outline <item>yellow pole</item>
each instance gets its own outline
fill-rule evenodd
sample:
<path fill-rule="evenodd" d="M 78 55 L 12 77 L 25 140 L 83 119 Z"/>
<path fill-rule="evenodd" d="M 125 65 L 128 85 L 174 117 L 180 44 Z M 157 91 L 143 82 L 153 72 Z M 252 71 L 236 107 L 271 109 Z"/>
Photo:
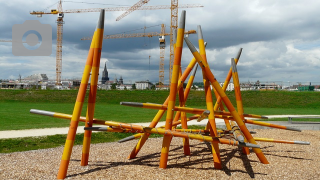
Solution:
<path fill-rule="evenodd" d="M 206 136 L 199 134 L 186 133 L 163 129 L 164 128 L 154 128 L 146 127 L 139 125 L 135 125 L 110 121 L 106 121 L 105 125 L 113 127 L 129 129 L 147 132 L 149 133 L 160 134 L 164 135 L 169 134 L 172 136 L 181 137 L 186 138 L 187 137 L 191 139 L 195 139 L 202 140 L 210 142 L 214 141 L 218 143 L 225 144 L 233 145 L 235 146 L 239 146 L 260 147 L 259 145 L 248 143 L 239 143 L 238 141 L 234 141 L 230 139 L 218 138 L 216 137 Z M 105 127 L 89 127 L 84 129 L 89 130 L 93 130 L 98 129 L 102 130 L 103 129 L 108 129 Z"/>
<path fill-rule="evenodd" d="M 187 119 L 186 114 L 187 113 L 178 111 L 176 114 L 176 117 L 178 117 L 178 119 L 174 119 L 177 121 L 179 118 L 179 116 L 181 116 L 181 124 L 182 128 L 186 129 L 188 128 L 187 123 Z M 179 106 L 181 107 L 185 107 L 186 97 L 185 99 L 184 93 L 183 86 L 178 90 L 179 100 Z M 184 154 L 186 155 L 190 155 L 189 138 L 183 138 L 183 144 Z M 180 73 L 181 71 L 181 66 L 180 68 Z"/>
<path fill-rule="evenodd" d="M 231 130 L 231 126 L 229 120 L 228 119 L 224 119 L 224 120 L 227 130 Z M 220 111 L 225 112 L 225 111 L 224 107 L 222 103 L 219 104 L 221 105 L 217 108 L 220 108 Z M 214 93 L 216 97 L 217 100 L 219 97 L 220 97 L 216 90 L 213 88 Z M 214 109 L 215 111 L 218 109 Z"/>
<path fill-rule="evenodd" d="M 234 58 L 231 59 L 232 71 L 232 75 L 234 84 L 234 88 L 236 99 L 236 101 L 238 113 L 241 119 L 244 120 L 244 116 L 243 115 L 244 113 L 242 100 L 240 88 L 239 78 L 236 65 Z M 242 150 L 243 153 L 247 155 L 251 153 L 250 152 L 249 148 L 245 147 L 243 147 Z M 248 142 L 246 138 L 243 139 L 245 140 L 243 141 Z"/>
<path fill-rule="evenodd" d="M 185 41 L 187 44 L 191 52 L 196 59 L 200 66 L 204 71 L 207 77 L 211 83 L 214 88 L 216 89 L 222 100 L 234 118 L 236 122 L 246 138 L 247 138 L 250 143 L 255 144 L 257 144 L 250 133 L 242 120 L 229 99 L 223 90 L 220 86 L 219 82 L 217 81 L 215 77 L 212 73 L 210 69 L 210 68 L 206 62 L 204 62 L 202 58 L 196 49 L 186 36 Z M 259 159 L 263 164 L 267 164 L 269 163 L 260 148 L 253 148 L 254 151 Z"/>
<path fill-rule="evenodd" d="M 150 134 L 148 133 L 143 133 L 143 134 L 140 139 L 136 145 L 133 149 L 128 157 L 128 159 L 132 159 L 135 158 L 138 153 L 141 149 L 148 138 Z M 177 89 L 181 88 L 186 79 L 196 63 L 196 61 L 194 57 L 190 62 L 186 69 L 183 73 L 179 80 Z M 163 115 L 166 109 L 160 109 L 159 107 L 159 110 L 156 115 L 153 119 L 149 126 L 150 127 L 154 128 L 157 124 Z M 167 106 L 169 100 L 169 96 L 164 103 L 162 104 L 166 106 Z M 130 138 L 134 138 L 136 137 L 132 137 Z"/>
<path fill-rule="evenodd" d="M 214 110 L 212 96 L 210 85 L 210 83 L 207 78 L 205 73 L 204 71 L 202 72 L 203 76 L 204 87 L 205 93 L 207 109 L 211 112 L 210 113 L 208 117 L 208 122 L 210 125 L 209 127 L 211 136 L 213 137 L 217 137 L 218 135 L 217 133 L 215 119 L 214 114 Z M 214 164 L 214 167 L 217 169 L 222 169 L 220 154 L 219 146 L 218 143 L 212 142 L 211 144 L 212 148 L 212 152 Z M 198 32 L 198 39 L 200 54 L 204 62 L 207 63 L 206 53 L 205 49 L 203 36 L 202 32 L 201 27 L 202 26 L 198 25 L 197 34 Z"/>
<path fill-rule="evenodd" d="M 174 112 L 173 109 L 175 105 L 178 81 L 179 68 L 181 65 L 181 57 L 182 53 L 183 41 L 185 25 L 185 20 L 186 12 L 187 11 L 183 10 L 181 15 L 180 22 L 178 27 L 177 38 L 174 57 L 173 69 L 171 82 L 169 99 L 165 127 L 166 130 L 171 130 L 172 126 L 173 116 Z M 168 155 L 171 137 L 171 135 L 164 135 L 161 153 L 160 163 L 159 167 L 162 168 L 166 168 L 167 166 Z"/>
<path fill-rule="evenodd" d="M 71 121 L 67 137 L 63 153 L 57 178 L 60 179 L 64 179 L 66 176 L 70 159 L 71 154 L 75 138 L 76 132 L 78 125 L 79 119 L 83 105 L 84 100 L 89 79 L 93 61 L 94 53 L 95 52 L 94 48 L 90 47 L 90 48 L 86 64 L 84 70 L 83 75 L 78 93 L 76 101 L 73 112 Z M 100 17 L 98 23 L 98 25 L 94 34 L 94 36 L 98 36 L 98 37 L 94 37 L 91 44 L 95 44 L 95 39 L 102 39 L 103 37 L 104 36 L 99 37 L 99 35 L 102 33 L 98 33 L 99 29 L 101 30 L 101 29 L 104 25 L 104 9 L 102 9 L 100 13 Z"/>
<path fill-rule="evenodd" d="M 102 22 L 97 28 L 95 32 L 98 35 L 94 35 L 90 49 L 93 49 L 94 53 L 93 54 L 93 61 L 91 73 L 91 78 L 89 94 L 88 100 L 87 111 L 85 127 L 92 127 L 92 125 L 94 114 L 96 98 L 98 79 L 100 63 L 101 52 L 102 46 L 103 38 L 104 26 L 104 13 L 100 18 Z M 84 134 L 83 145 L 81 162 L 81 166 L 85 166 L 88 165 L 89 153 L 90 149 L 91 137 L 92 132 L 90 131 L 85 131 Z"/>
<path fill-rule="evenodd" d="M 223 88 L 222 86 L 223 91 L 226 91 L 228 85 L 230 81 L 232 74 L 232 70 L 230 67 L 230 69 L 223 85 Z M 241 55 L 242 49 L 243 48 L 240 48 L 238 53 L 235 59 L 235 63 L 237 64 Z M 219 96 L 214 107 L 215 107 L 215 110 L 217 110 L 220 105 L 219 105 L 221 102 L 221 97 Z"/>
<path fill-rule="evenodd" d="M 278 143 L 294 144 L 306 145 L 310 145 L 310 142 L 302 141 L 296 141 L 280 140 L 268 138 L 264 138 L 254 137 L 255 141 L 271 142 Z"/>

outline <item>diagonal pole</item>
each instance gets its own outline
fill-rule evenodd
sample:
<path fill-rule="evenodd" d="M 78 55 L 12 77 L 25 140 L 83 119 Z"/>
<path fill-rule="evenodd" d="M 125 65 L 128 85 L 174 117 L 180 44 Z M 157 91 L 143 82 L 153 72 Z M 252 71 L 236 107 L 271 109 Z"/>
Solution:
<path fill-rule="evenodd" d="M 211 71 L 210 68 L 206 62 L 205 63 L 199 53 L 187 37 L 185 37 L 185 40 L 191 52 L 196 59 L 200 66 L 204 71 L 207 77 L 211 83 L 214 88 L 216 89 L 222 100 L 234 118 L 234 119 L 248 141 L 253 144 L 257 144 L 256 143 L 250 132 L 248 130 L 245 124 L 242 120 L 229 99 L 222 88 L 221 88 L 219 83 L 214 76 Z M 253 149 L 260 161 L 264 164 L 269 164 L 268 160 L 266 158 L 260 148 L 253 148 Z"/>
<path fill-rule="evenodd" d="M 143 134 L 138 134 L 124 138 L 127 140 L 138 138 L 141 136 L 141 138 L 133 149 L 128 157 L 128 159 L 132 159 L 136 157 L 138 153 L 141 149 L 148 138 L 150 134 L 148 133 L 141 133 Z M 177 89 L 180 89 L 183 85 L 183 84 L 192 70 L 196 63 L 196 59 L 194 58 L 193 58 L 183 73 L 178 82 L 178 86 Z M 154 128 L 157 124 L 161 118 L 164 114 L 166 110 L 159 110 L 155 117 L 153 119 L 149 126 L 150 127 Z M 168 106 L 169 96 L 163 104 L 164 106 Z"/>
<path fill-rule="evenodd" d="M 216 127 L 215 119 L 214 114 L 214 110 L 212 97 L 212 93 L 210 87 L 210 83 L 204 71 L 202 71 L 203 75 L 204 88 L 205 92 L 206 102 L 207 108 L 210 112 L 208 119 L 209 124 L 210 134 L 213 137 L 217 137 L 218 135 Z M 214 163 L 214 167 L 217 169 L 222 169 L 220 154 L 219 146 L 218 143 L 212 142 L 211 144 L 212 148 L 212 152 Z M 205 49 L 203 36 L 201 27 L 202 26 L 198 25 L 197 34 L 198 32 L 198 39 L 200 54 L 204 62 L 207 63 L 206 53 Z"/>
<path fill-rule="evenodd" d="M 83 74 L 80 86 L 75 104 L 73 112 L 69 129 L 64 149 L 58 173 L 57 179 L 65 179 L 67 172 L 71 155 L 72 150 L 75 138 L 80 116 L 82 109 L 85 96 L 88 83 L 93 62 L 94 54 L 95 50 L 93 49 L 98 47 L 91 46 L 94 44 L 94 40 L 97 39 L 102 39 L 103 37 L 104 36 L 99 37 L 99 34 L 100 33 L 96 33 L 102 26 L 103 28 L 104 19 L 104 9 L 102 9 L 100 13 L 100 17 L 99 22 L 98 20 L 98 25 L 94 34 L 96 36 L 98 36 L 93 38 L 89 52 Z M 101 18 L 102 16 L 103 18 L 102 20 Z"/>
<path fill-rule="evenodd" d="M 234 58 L 231 59 L 232 70 L 232 74 L 234 85 L 236 100 L 237 107 L 238 113 L 241 119 L 244 120 L 244 116 L 243 115 L 244 113 L 242 100 L 240 88 L 239 78 L 236 65 Z M 245 147 L 243 147 L 242 150 L 243 153 L 247 155 L 250 154 L 249 148 Z M 246 138 L 244 138 L 244 142 L 248 142 Z M 241 132 L 242 131 L 238 132 L 241 133 Z"/>
<path fill-rule="evenodd" d="M 92 43 L 90 49 L 94 50 L 93 51 L 93 60 L 91 74 L 91 78 L 89 94 L 88 100 L 87 111 L 85 127 L 92 127 L 92 125 L 94 114 L 96 99 L 97 88 L 100 63 L 101 52 L 102 46 L 103 38 L 104 28 L 104 13 L 102 13 L 101 12 L 98 26 L 93 37 Z M 81 162 L 81 166 L 85 166 L 88 165 L 89 154 L 90 148 L 91 137 L 92 131 L 85 131 L 84 134 L 83 145 Z"/>
<path fill-rule="evenodd" d="M 173 110 L 175 103 L 177 91 L 178 80 L 179 68 L 181 65 L 181 57 L 182 53 L 183 41 L 185 25 L 185 20 L 186 12 L 187 11 L 183 10 L 181 16 L 181 17 L 178 28 L 176 45 L 175 50 L 175 54 L 174 59 L 172 76 L 170 90 L 168 106 L 166 119 L 165 128 L 167 130 L 171 130 L 172 126 L 173 118 L 174 111 Z M 164 135 L 163 140 L 162 148 L 161 152 L 160 163 L 159 167 L 162 168 L 166 168 L 167 166 L 168 155 L 171 137 L 171 135 Z"/>

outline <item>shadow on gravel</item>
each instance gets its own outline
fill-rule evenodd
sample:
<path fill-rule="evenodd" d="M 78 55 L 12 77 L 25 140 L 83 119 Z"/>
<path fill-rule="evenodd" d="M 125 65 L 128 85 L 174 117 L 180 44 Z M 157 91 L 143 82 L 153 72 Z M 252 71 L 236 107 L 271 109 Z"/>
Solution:
<path fill-rule="evenodd" d="M 181 145 L 170 145 L 170 153 L 169 157 L 168 162 L 170 162 L 166 168 L 172 168 L 196 169 L 203 170 L 216 170 L 212 162 L 213 161 L 211 147 L 211 143 L 205 143 L 206 147 L 203 146 L 203 142 L 197 143 L 199 144 L 190 145 L 191 151 L 191 156 L 183 156 L 183 149 Z M 268 175 L 263 173 L 255 173 L 251 165 L 251 162 L 256 162 L 258 161 L 248 159 L 248 156 L 242 154 L 240 149 L 236 148 L 229 148 L 225 149 L 221 149 L 220 153 L 222 164 L 222 169 L 229 177 L 234 172 L 247 173 L 251 178 L 255 178 L 255 174 L 264 175 Z M 97 171 L 106 170 L 113 167 L 122 166 L 126 166 L 139 165 L 152 167 L 156 168 L 159 166 L 160 154 L 159 152 L 151 154 L 136 157 L 136 158 L 126 162 L 121 161 L 113 162 L 108 162 L 100 161 L 90 162 L 88 166 L 91 167 L 96 167 L 80 173 L 70 175 L 66 177 L 75 177 L 92 173 Z M 245 171 L 236 168 L 231 170 L 230 164 L 230 160 L 233 158 L 238 158 L 242 160 Z M 265 147 L 262 149 L 267 149 L 274 146 L 270 146 L 269 147 Z M 211 163 L 210 167 L 205 167 L 206 165 Z M 289 158 L 301 159 L 302 158 L 290 157 Z M 81 161 L 73 159 L 70 161 Z M 200 165 L 200 167 L 196 167 L 195 165 Z M 273 155 L 272 153 L 267 155 Z"/>

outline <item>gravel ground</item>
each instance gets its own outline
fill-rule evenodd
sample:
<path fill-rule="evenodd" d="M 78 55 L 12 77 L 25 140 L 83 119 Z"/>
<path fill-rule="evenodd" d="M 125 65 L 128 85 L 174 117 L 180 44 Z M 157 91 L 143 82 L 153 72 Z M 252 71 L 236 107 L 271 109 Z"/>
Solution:
<path fill-rule="evenodd" d="M 213 168 L 212 155 L 210 150 L 206 143 L 195 140 L 191 140 L 191 156 L 184 156 L 180 138 L 174 138 L 171 144 L 167 169 L 158 169 L 159 163 L 162 138 L 156 138 L 148 140 L 136 159 L 131 160 L 127 160 L 127 157 L 138 140 L 136 140 L 120 144 L 115 142 L 111 143 L 96 144 L 91 146 L 91 152 L 89 160 L 89 165 L 85 167 L 80 167 L 81 153 L 81 146 L 74 146 L 72 155 L 67 175 L 67 179 L 180 179 L 184 178 L 193 179 L 248 179 L 252 178 L 259 179 L 319 179 L 320 175 L 320 131 L 315 131 L 307 130 L 300 132 L 296 132 L 273 129 L 269 130 L 254 130 L 258 132 L 253 136 L 289 140 L 309 141 L 312 145 L 299 145 L 259 142 L 264 153 L 269 161 L 268 165 L 261 164 L 255 154 L 251 153 L 247 156 L 242 155 L 236 146 L 220 145 L 222 163 L 224 168 L 220 171 Z M 56 179 L 62 153 L 63 147 L 48 149 L 4 154 L 0 154 L 0 179 Z"/>

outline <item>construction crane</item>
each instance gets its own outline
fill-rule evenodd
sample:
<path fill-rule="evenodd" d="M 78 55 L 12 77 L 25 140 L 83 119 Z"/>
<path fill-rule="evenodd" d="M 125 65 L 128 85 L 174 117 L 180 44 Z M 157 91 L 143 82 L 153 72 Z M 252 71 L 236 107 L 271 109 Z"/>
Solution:
<path fill-rule="evenodd" d="M 170 57 L 169 76 L 169 83 L 171 83 L 171 79 L 173 67 L 174 55 L 174 50 L 173 43 L 174 45 L 174 40 L 172 35 L 174 30 L 177 30 L 178 24 L 178 0 L 171 0 L 171 7 L 170 5 L 171 13 L 171 17 L 170 32 L 171 36 L 170 37 Z M 126 12 L 121 15 L 116 19 L 117 21 L 121 19 L 133 11 L 140 8 L 145 4 L 149 2 L 151 0 L 141 0 L 135 4 L 131 7 Z M 193 6 L 194 5 L 189 5 L 189 7 L 193 7 Z M 197 7 L 202 7 L 204 6 L 200 6 L 198 4 Z M 196 6 L 195 4 L 194 6 L 195 8 Z M 180 6 L 179 7 L 180 9 Z"/>
<path fill-rule="evenodd" d="M 159 38 L 160 53 L 159 72 L 159 87 L 160 89 L 163 88 L 164 82 L 164 64 L 165 46 L 165 36 L 171 35 L 170 33 L 166 33 L 165 30 L 165 25 L 163 24 L 161 24 L 161 29 L 160 33 L 156 32 L 142 33 L 124 34 L 105 35 L 104 35 L 103 39 L 112 39 L 125 38 L 144 37 L 151 37 L 158 36 Z M 194 34 L 197 32 L 194 30 L 188 30 L 190 31 L 185 31 L 185 34 Z M 80 40 L 92 40 L 92 37 L 85 37 Z"/>
<path fill-rule="evenodd" d="M 165 26 L 163 23 L 161 26 L 161 32 L 159 38 L 160 54 L 159 71 L 159 89 L 162 89 L 164 85 L 164 63 L 165 47 Z"/>
<path fill-rule="evenodd" d="M 139 1 L 128 9 L 128 10 L 117 18 L 116 21 L 118 21 L 132 12 L 138 9 L 142 6 L 150 1 L 151 0 L 141 0 Z"/>
<path fill-rule="evenodd" d="M 36 11 L 30 12 L 31 15 L 35 15 L 38 17 L 42 17 L 42 15 L 47 14 L 53 14 L 58 15 L 57 20 L 57 33 L 56 54 L 56 84 L 57 86 L 61 86 L 61 81 L 62 61 L 62 46 L 63 28 L 64 20 L 63 22 L 64 14 L 67 13 L 75 13 L 96 12 L 100 12 L 101 9 L 105 9 L 105 11 L 126 11 L 130 8 L 128 7 L 122 7 L 102 8 L 82 9 L 76 9 L 64 10 L 63 12 L 62 6 L 62 2 L 63 1 L 59 0 L 57 7 L 57 9 L 53 9 L 49 12 L 40 11 Z M 139 10 L 144 10 L 163 9 L 168 9 L 172 8 L 169 6 L 161 5 L 159 6 L 147 6 L 136 9 Z M 190 5 L 184 5 L 180 7 L 182 8 L 186 8 Z"/>
<path fill-rule="evenodd" d="M 176 31 L 177 31 L 178 23 L 178 0 L 171 0 L 171 15 L 170 34 L 173 34 L 170 37 L 170 58 L 169 80 L 170 85 L 171 83 L 172 73 L 173 69 L 174 55 L 174 46 L 173 46 L 175 42 L 174 41 L 173 32 Z"/>

